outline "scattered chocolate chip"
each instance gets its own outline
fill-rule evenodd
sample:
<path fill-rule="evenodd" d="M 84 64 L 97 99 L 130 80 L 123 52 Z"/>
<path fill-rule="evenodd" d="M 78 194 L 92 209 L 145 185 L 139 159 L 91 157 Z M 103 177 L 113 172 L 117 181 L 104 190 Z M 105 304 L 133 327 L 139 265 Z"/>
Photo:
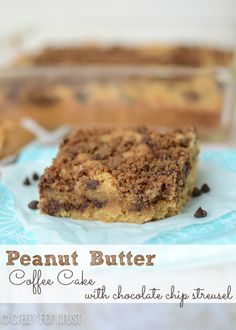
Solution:
<path fill-rule="evenodd" d="M 194 188 L 192 192 L 192 197 L 199 197 L 201 194 L 201 190 L 199 188 L 195 187 Z"/>
<path fill-rule="evenodd" d="M 28 177 L 26 177 L 23 182 L 23 185 L 28 186 L 32 185 L 31 184 L 31 183 Z"/>
<path fill-rule="evenodd" d="M 28 206 L 29 208 L 34 210 L 38 209 L 38 206 L 39 202 L 35 200 L 34 200 L 32 201 L 28 204 Z"/>
<path fill-rule="evenodd" d="M 201 188 L 201 192 L 204 193 L 208 193 L 210 190 L 209 186 L 205 183 L 204 183 Z"/>
<path fill-rule="evenodd" d="M 200 207 L 199 207 L 194 214 L 194 217 L 197 218 L 203 218 L 207 216 L 207 211 L 204 210 Z"/>
<path fill-rule="evenodd" d="M 100 184 L 98 180 L 89 180 L 86 185 L 88 189 L 95 190 L 96 190 L 96 189 Z"/>
<path fill-rule="evenodd" d="M 34 174 L 33 172 L 32 179 L 35 181 L 39 180 L 39 175 L 35 172 Z"/>

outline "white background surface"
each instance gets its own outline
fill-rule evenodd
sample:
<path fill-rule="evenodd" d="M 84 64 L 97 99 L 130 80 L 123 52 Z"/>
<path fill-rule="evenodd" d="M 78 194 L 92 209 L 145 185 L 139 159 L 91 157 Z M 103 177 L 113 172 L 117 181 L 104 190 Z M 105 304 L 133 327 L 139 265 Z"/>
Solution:
<path fill-rule="evenodd" d="M 28 49 L 36 49 L 42 45 L 54 43 L 70 43 L 76 41 L 131 42 L 139 41 L 146 42 L 161 40 L 196 42 L 206 42 L 214 44 L 221 44 L 227 46 L 236 45 L 236 0 L 201 0 L 195 1 L 191 0 L 122 0 L 118 1 L 112 0 L 49 0 L 0 0 L 0 63 L 4 63 L 9 59 Z"/>

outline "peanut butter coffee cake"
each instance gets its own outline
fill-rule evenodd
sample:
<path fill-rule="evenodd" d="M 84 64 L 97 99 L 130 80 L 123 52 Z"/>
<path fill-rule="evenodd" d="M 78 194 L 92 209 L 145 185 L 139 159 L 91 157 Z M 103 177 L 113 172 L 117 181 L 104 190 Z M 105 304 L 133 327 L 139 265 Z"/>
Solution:
<path fill-rule="evenodd" d="M 51 166 L 46 169 L 40 181 L 40 196 L 39 207 L 42 212 L 53 216 L 70 217 L 77 219 L 98 220 L 109 222 L 119 221 L 137 223 L 143 223 L 151 220 L 164 218 L 179 213 L 191 195 L 195 181 L 198 150 L 197 136 L 193 128 L 183 130 L 179 129 L 165 134 L 143 127 L 124 129 L 96 129 L 84 130 L 80 129 L 74 132 L 63 141 L 58 154 Z"/>

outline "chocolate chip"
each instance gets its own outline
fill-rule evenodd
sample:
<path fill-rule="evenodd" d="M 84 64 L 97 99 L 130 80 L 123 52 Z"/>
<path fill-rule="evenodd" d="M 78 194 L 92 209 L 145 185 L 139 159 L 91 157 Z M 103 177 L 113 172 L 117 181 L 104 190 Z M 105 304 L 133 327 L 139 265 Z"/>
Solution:
<path fill-rule="evenodd" d="M 59 101 L 59 98 L 55 95 L 54 95 L 50 92 L 39 87 L 38 87 L 28 91 L 26 95 L 26 101 L 30 103 L 35 105 L 44 107 L 53 105 Z"/>
<path fill-rule="evenodd" d="M 204 210 L 200 207 L 199 207 L 194 214 L 194 217 L 197 218 L 203 218 L 207 216 L 207 211 Z"/>
<path fill-rule="evenodd" d="M 22 85 L 23 81 L 22 80 L 20 81 L 16 81 L 11 83 L 8 92 L 7 90 L 6 96 L 8 100 L 13 102 L 17 101 Z"/>
<path fill-rule="evenodd" d="M 82 103 L 85 103 L 86 102 L 88 97 L 84 91 L 79 91 L 75 93 L 75 95 L 76 99 Z"/>
<path fill-rule="evenodd" d="M 23 185 L 28 186 L 32 185 L 31 184 L 31 183 L 28 177 L 26 177 L 23 182 Z"/>
<path fill-rule="evenodd" d="M 199 197 L 201 194 L 201 190 L 199 188 L 195 187 L 194 188 L 192 192 L 192 197 Z"/>
<path fill-rule="evenodd" d="M 187 148 L 189 146 L 189 142 L 188 139 L 184 139 L 180 141 L 179 145 L 184 148 Z"/>
<path fill-rule="evenodd" d="M 196 101 L 200 98 L 199 94 L 195 91 L 189 90 L 190 91 L 186 91 L 184 94 L 185 98 L 189 100 L 190 101 Z"/>
<path fill-rule="evenodd" d="M 141 134 L 143 134 L 147 132 L 147 128 L 143 126 L 141 126 L 137 128 L 137 132 Z"/>
<path fill-rule="evenodd" d="M 60 207 L 60 203 L 57 201 L 52 199 L 48 201 L 47 208 L 47 212 L 49 215 L 53 215 L 57 213 L 59 211 Z"/>
<path fill-rule="evenodd" d="M 70 203 L 66 202 L 67 203 L 63 203 L 65 204 L 63 205 L 66 211 L 70 211 L 74 209 L 74 205 Z"/>
<path fill-rule="evenodd" d="M 161 192 L 163 193 L 166 189 L 166 184 L 164 182 L 161 186 Z"/>
<path fill-rule="evenodd" d="M 204 193 L 208 193 L 210 190 L 209 186 L 205 183 L 204 183 L 201 188 L 201 192 Z"/>
<path fill-rule="evenodd" d="M 190 164 L 187 162 L 186 162 L 183 167 L 183 172 L 185 176 L 187 176 L 189 172 L 190 168 Z"/>
<path fill-rule="evenodd" d="M 147 172 L 149 169 L 149 164 L 144 164 L 144 166 L 142 168 L 143 171 Z"/>
<path fill-rule="evenodd" d="M 126 95 L 123 95 L 122 98 L 124 102 L 127 106 L 131 106 L 133 102 L 133 99 L 130 97 Z"/>
<path fill-rule="evenodd" d="M 39 180 L 39 175 L 35 172 L 34 174 L 33 172 L 32 179 L 35 181 Z"/>
<path fill-rule="evenodd" d="M 97 180 L 89 180 L 86 185 L 88 189 L 95 190 L 96 190 L 96 189 L 100 184 L 101 183 Z"/>
<path fill-rule="evenodd" d="M 127 149 L 125 150 L 129 150 L 134 144 L 134 141 L 133 140 L 129 140 L 124 142 L 124 147 Z"/>
<path fill-rule="evenodd" d="M 100 209 L 101 208 L 105 205 L 105 201 L 100 201 L 95 199 L 90 201 L 92 202 L 92 203 L 95 207 Z"/>
<path fill-rule="evenodd" d="M 77 208 L 80 212 L 84 212 L 88 207 L 89 206 L 89 202 L 86 198 Z"/>
<path fill-rule="evenodd" d="M 39 202 L 35 200 L 34 200 L 32 201 L 28 204 L 28 206 L 29 208 L 34 210 L 38 209 L 38 206 Z"/>
<path fill-rule="evenodd" d="M 10 91 L 6 93 L 6 96 L 9 101 L 15 102 L 17 99 L 18 94 L 18 90 L 12 89 Z"/>
<path fill-rule="evenodd" d="M 141 201 L 137 201 L 134 205 L 134 207 L 135 211 L 139 211 L 138 212 L 143 210 L 144 208 L 144 203 Z"/>
<path fill-rule="evenodd" d="M 68 136 L 64 138 L 61 144 L 61 146 L 64 146 L 69 140 Z"/>

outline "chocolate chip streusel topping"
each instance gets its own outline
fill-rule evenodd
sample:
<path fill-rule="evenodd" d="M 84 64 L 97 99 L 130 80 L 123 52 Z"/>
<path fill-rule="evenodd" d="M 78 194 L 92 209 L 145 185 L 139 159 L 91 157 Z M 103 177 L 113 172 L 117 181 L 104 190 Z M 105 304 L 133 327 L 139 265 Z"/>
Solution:
<path fill-rule="evenodd" d="M 192 128 L 185 130 L 176 130 L 167 134 L 162 134 L 150 129 L 143 127 L 123 129 L 104 129 L 78 130 L 65 139 L 61 145 L 59 153 L 52 166 L 47 168 L 40 182 L 40 193 L 42 194 L 44 190 L 55 190 L 59 192 L 73 192 L 77 182 L 85 182 L 86 189 L 96 190 L 100 183 L 91 179 L 93 173 L 110 173 L 114 179 L 115 184 L 122 198 L 127 199 L 131 202 L 133 210 L 139 211 L 154 204 L 161 199 L 178 199 L 181 191 L 185 184 L 186 178 L 191 169 L 192 160 L 197 156 L 198 151 L 195 145 L 197 142 L 195 130 Z"/>

